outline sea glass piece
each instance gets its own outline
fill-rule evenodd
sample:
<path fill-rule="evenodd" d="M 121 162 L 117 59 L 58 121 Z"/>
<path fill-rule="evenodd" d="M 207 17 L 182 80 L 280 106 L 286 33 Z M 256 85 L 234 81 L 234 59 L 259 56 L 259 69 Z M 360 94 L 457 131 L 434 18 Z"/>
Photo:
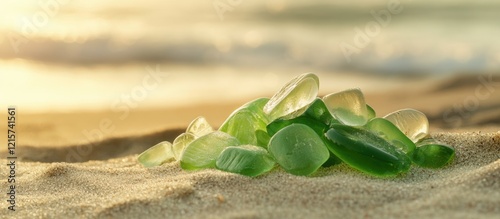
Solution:
<path fill-rule="evenodd" d="M 279 119 L 272 122 L 266 127 L 270 136 L 272 136 L 282 129 L 292 124 L 302 124 L 306 125 L 315 131 L 322 141 L 326 144 L 327 139 L 324 136 L 324 134 L 327 130 L 329 126 L 328 126 L 322 122 L 307 116 L 303 115 L 303 116 L 288 120 Z M 332 153 L 330 151 L 330 156 L 328 160 L 322 165 L 325 167 L 330 166 L 341 163 L 341 160 Z"/>
<path fill-rule="evenodd" d="M 182 168 L 186 170 L 194 170 L 206 168 L 214 168 L 215 166 L 216 159 L 225 148 L 229 146 L 237 146 L 241 143 L 234 137 L 226 133 L 218 131 L 215 131 L 199 137 L 192 142 L 185 148 L 180 160 L 180 164 Z"/>
<path fill-rule="evenodd" d="M 265 128 L 265 123 L 259 124 L 261 122 L 254 116 L 252 112 L 247 109 L 241 109 L 237 113 L 232 115 L 229 120 L 223 123 L 223 125 L 218 130 L 227 133 L 235 137 L 243 144 L 250 144 L 257 145 L 257 137 L 254 132 L 261 127 Z"/>
<path fill-rule="evenodd" d="M 412 157 L 413 162 L 417 165 L 421 167 L 430 168 L 440 168 L 445 166 L 453 160 L 455 156 L 455 149 L 447 145 L 440 143 L 432 138 L 427 138 L 417 143 L 417 148 Z"/>
<path fill-rule="evenodd" d="M 265 131 L 260 129 L 255 131 L 255 134 L 257 138 L 257 146 L 261 146 L 262 147 L 267 148 L 270 138 L 269 134 Z"/>
<path fill-rule="evenodd" d="M 413 109 L 403 109 L 391 113 L 385 116 L 384 118 L 391 122 L 395 125 L 409 138 L 415 143 L 429 134 L 429 123 L 427 117 L 421 112 L 417 110 Z"/>
<path fill-rule="evenodd" d="M 186 133 L 188 133 L 192 134 L 197 137 L 200 137 L 206 134 L 213 132 L 214 130 L 204 117 L 200 116 L 200 117 L 195 118 L 190 124 L 186 130 Z"/>
<path fill-rule="evenodd" d="M 269 101 L 264 107 L 264 111 L 268 116 L 270 121 L 283 117 L 286 117 L 287 119 L 291 119 L 290 114 L 293 114 L 294 116 L 298 116 L 314 101 L 318 94 L 319 86 L 319 81 L 318 77 L 314 74 L 310 73 L 305 73 L 293 79 L 283 86 Z"/>
<path fill-rule="evenodd" d="M 323 123 L 317 120 L 307 117 L 303 116 L 287 120 L 283 119 L 279 119 L 272 122 L 267 126 L 267 133 L 271 136 L 272 136 L 282 129 L 292 124 L 302 124 L 306 125 L 310 128 L 311 128 L 316 132 L 318 136 L 322 136 L 326 130 L 328 126 L 327 126 Z"/>
<path fill-rule="evenodd" d="M 361 126 L 367 123 L 370 117 L 365 101 L 364 96 L 360 89 L 351 89 L 327 95 L 322 98 L 329 111 L 333 116 L 333 117 L 339 121 L 343 124 L 351 126 Z"/>
<path fill-rule="evenodd" d="M 313 173 L 323 164 L 329 159 L 329 152 L 325 144 L 313 129 L 303 124 L 292 124 L 277 132 L 270 140 L 268 148 L 269 153 L 274 157 L 276 162 L 281 165 L 284 170 L 295 175 L 309 175 Z"/>
<path fill-rule="evenodd" d="M 266 146 L 260 144 L 258 137 L 256 135 L 256 130 L 266 130 L 267 120 L 267 116 L 262 112 L 263 105 L 267 104 L 268 98 L 259 98 L 244 105 L 233 112 L 220 127 L 219 130 L 220 131 L 227 133 L 235 137 L 243 144 L 249 144 L 253 145 Z"/>
<path fill-rule="evenodd" d="M 176 160 L 180 160 L 180 159 L 185 148 L 188 145 L 193 141 L 194 141 L 196 137 L 193 134 L 189 133 L 183 133 L 174 139 L 172 147 L 174 156 Z"/>
<path fill-rule="evenodd" d="M 172 149 L 172 145 L 171 143 L 167 141 L 163 141 L 151 147 L 142 153 L 138 156 L 138 161 L 145 167 L 151 167 L 158 166 L 166 162 L 170 161 L 174 159 L 174 155 Z"/>
<path fill-rule="evenodd" d="M 412 153 L 416 147 L 414 143 L 391 122 L 385 119 L 381 118 L 374 118 L 368 122 L 365 126 L 366 128 L 374 133 L 378 134 L 378 135 L 399 148 L 400 149 L 407 154 Z"/>
<path fill-rule="evenodd" d="M 224 149 L 218 157 L 216 161 L 216 167 L 221 170 L 229 172 L 236 173 L 247 176 L 254 177 L 260 175 L 269 171 L 274 167 L 275 163 L 272 157 L 268 153 L 265 149 L 259 146 L 247 145 L 241 146 L 230 146 Z"/>
<path fill-rule="evenodd" d="M 329 111 L 325 104 L 321 98 L 316 98 L 314 102 L 309 106 L 303 115 L 317 120 L 322 122 L 326 125 L 329 125 L 333 123 L 339 123 L 339 122 L 335 120 Z"/>
<path fill-rule="evenodd" d="M 367 130 L 355 127 L 338 124 L 334 124 L 332 129 L 328 130 L 325 137 L 331 141 L 327 145 L 330 150 L 345 163 L 352 167 L 368 174 L 381 177 L 392 176 L 408 171 L 411 165 L 411 160 L 403 151 L 381 137 Z"/>
<path fill-rule="evenodd" d="M 376 117 L 376 113 L 375 111 L 370 105 L 366 104 L 368 115 L 368 120 L 372 119 Z"/>
<path fill-rule="evenodd" d="M 244 108 L 249 110 L 254 113 L 254 114 L 258 119 L 267 124 L 268 122 L 269 124 L 269 119 L 267 115 L 264 111 L 264 107 L 268 102 L 271 99 L 267 98 L 259 98 L 245 104 L 238 109 L 242 109 Z"/>

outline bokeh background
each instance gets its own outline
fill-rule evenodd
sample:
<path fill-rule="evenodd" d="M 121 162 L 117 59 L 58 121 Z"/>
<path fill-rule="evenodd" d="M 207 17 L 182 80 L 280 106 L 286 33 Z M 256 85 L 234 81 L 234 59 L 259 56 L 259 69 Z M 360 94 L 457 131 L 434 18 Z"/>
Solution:
<path fill-rule="evenodd" d="M 78 113 L 98 125 L 99 119 L 110 115 L 90 116 L 90 112 L 112 112 L 127 119 L 115 123 L 144 121 L 142 128 L 156 125 L 156 130 L 162 126 L 155 120 L 140 116 L 154 110 L 174 109 L 203 116 L 205 104 L 236 106 L 256 97 L 272 95 L 280 86 L 293 77 L 304 72 L 314 72 L 321 77 L 321 94 L 358 86 L 367 93 L 381 93 L 377 98 L 383 100 L 382 91 L 400 90 L 426 99 L 449 100 L 433 112 L 426 101 L 415 104 L 403 95 L 396 102 L 420 109 L 443 121 L 443 109 L 455 106 L 464 108 L 468 96 L 474 98 L 474 88 L 480 85 L 478 75 L 493 76 L 498 75 L 500 64 L 500 2 L 490 1 L 443 0 L 401 1 L 379 0 L 332 1 L 278 0 L 260 1 L 232 0 L 162 1 L 148 0 L 137 2 L 84 0 L 30 0 L 22 1 L 2 0 L 0 27 L 0 90 L 2 107 L 15 104 L 25 115 L 27 130 L 51 129 L 45 125 L 49 121 L 68 121 L 71 114 Z M 456 92 L 450 88 L 470 82 L 469 89 L 450 99 L 446 97 Z M 439 96 L 423 92 L 421 88 L 442 84 Z M 169 111 L 162 122 L 169 123 L 176 111 Z M 498 106 L 490 103 L 489 113 L 498 113 Z M 375 107 L 387 106 L 385 101 L 377 101 Z M 455 127 L 465 124 L 461 122 L 446 125 Z M 488 100 L 500 98 L 490 93 Z M 215 123 L 220 124 L 220 117 L 214 117 Z M 227 111 L 221 109 L 222 118 L 226 116 Z M 46 115 L 43 120 L 39 115 Z"/>

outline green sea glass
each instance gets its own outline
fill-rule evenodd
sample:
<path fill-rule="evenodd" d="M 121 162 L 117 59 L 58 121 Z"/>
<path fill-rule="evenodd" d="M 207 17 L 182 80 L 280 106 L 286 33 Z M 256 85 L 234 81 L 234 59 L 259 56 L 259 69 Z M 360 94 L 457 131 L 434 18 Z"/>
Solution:
<path fill-rule="evenodd" d="M 174 139 L 172 147 L 174 156 L 176 160 L 180 160 L 180 159 L 185 148 L 188 145 L 197 138 L 196 137 L 196 136 L 190 133 L 183 133 Z"/>
<path fill-rule="evenodd" d="M 412 159 L 415 164 L 421 167 L 430 168 L 440 168 L 448 164 L 454 159 L 455 155 L 455 149 L 447 145 L 445 145 L 437 141 L 430 137 L 429 137 L 417 142 L 417 146 L 416 150 L 413 154 Z"/>
<path fill-rule="evenodd" d="M 370 118 L 370 114 L 373 112 L 369 112 L 368 108 L 365 102 L 364 96 L 360 89 L 351 89 L 343 91 L 337 93 L 333 93 L 325 96 L 323 100 L 326 106 L 335 119 L 339 121 L 343 124 L 351 126 L 361 126 L 367 123 Z"/>
<path fill-rule="evenodd" d="M 263 112 L 263 106 L 268 102 L 269 98 L 259 98 L 244 105 L 233 112 L 218 130 L 227 133 L 235 137 L 243 144 L 249 144 L 254 145 L 265 146 L 267 145 L 260 145 L 263 143 L 259 141 L 256 131 L 259 130 L 266 130 L 266 126 L 268 121 L 267 116 Z"/>
<path fill-rule="evenodd" d="M 183 169 L 188 170 L 193 170 L 207 168 L 215 168 L 216 159 L 225 148 L 229 146 L 237 146 L 241 143 L 234 137 L 226 133 L 217 131 L 204 135 L 196 139 L 192 142 L 185 148 L 180 160 L 180 164 Z"/>
<path fill-rule="evenodd" d="M 216 167 L 221 170 L 229 172 L 241 174 L 247 176 L 254 177 L 260 175 L 269 171 L 275 166 L 275 162 L 265 149 L 259 146 L 247 145 L 241 146 L 230 146 L 224 149 L 218 157 L 216 161 Z"/>
<path fill-rule="evenodd" d="M 188 133 L 192 134 L 197 137 L 200 137 L 206 134 L 210 133 L 214 131 L 212 127 L 207 121 L 205 118 L 200 116 L 200 117 L 195 118 L 190 124 L 186 130 L 186 133 Z"/>
<path fill-rule="evenodd" d="M 368 116 L 368 120 L 372 119 L 376 117 L 376 113 L 375 111 L 370 105 L 366 104 Z"/>
<path fill-rule="evenodd" d="M 421 112 L 414 109 L 403 109 L 391 113 L 385 116 L 384 118 L 391 122 L 396 126 L 406 135 L 414 142 L 417 142 L 424 137 L 428 136 L 429 132 L 429 123 L 427 117 Z"/>
<path fill-rule="evenodd" d="M 269 135 L 272 136 L 282 129 L 292 124 L 303 124 L 313 129 L 316 133 L 326 145 L 326 139 L 323 134 L 327 131 L 328 127 L 326 124 L 310 117 L 304 115 L 299 117 L 292 119 L 287 120 L 281 119 L 276 120 L 269 124 L 267 128 Z M 330 156 L 327 162 L 322 165 L 326 167 L 341 163 L 341 160 L 332 153 L 330 151 Z"/>
<path fill-rule="evenodd" d="M 329 125 L 335 123 L 339 123 L 339 121 L 335 120 L 330 112 L 321 98 L 316 98 L 315 100 L 307 109 L 301 116 L 304 116 L 309 117 L 322 122 L 323 123 L 328 126 Z"/>
<path fill-rule="evenodd" d="M 447 145 L 438 142 L 429 136 L 429 125 L 425 114 L 413 109 L 403 109 L 387 115 L 383 118 L 376 118 L 376 111 L 366 103 L 363 94 L 359 89 L 351 89 L 318 98 L 319 81 L 317 75 L 306 73 L 295 78 L 286 84 L 271 98 L 261 98 L 248 102 L 234 111 L 224 122 L 216 132 L 203 116 L 193 120 L 184 133 L 178 136 L 173 143 L 162 142 L 150 148 L 138 156 L 138 162 L 147 167 L 157 166 L 175 159 L 180 161 L 181 167 L 186 170 L 196 170 L 206 168 L 215 168 L 252 177 L 260 175 L 271 170 L 277 162 L 285 171 L 295 175 L 310 175 L 322 166 L 330 166 L 344 161 L 347 165 L 368 174 L 381 177 L 395 176 L 408 171 L 412 163 L 425 168 L 437 168 L 445 166 L 455 158 L 455 149 Z"/>
<path fill-rule="evenodd" d="M 414 143 L 391 122 L 385 119 L 381 118 L 374 118 L 368 122 L 365 126 L 366 128 L 374 133 L 378 134 L 378 135 L 399 148 L 400 149 L 407 154 L 412 153 L 416 147 Z"/>
<path fill-rule="evenodd" d="M 161 164 L 174 159 L 174 155 L 172 149 L 172 145 L 171 143 L 167 141 L 163 141 L 153 146 L 142 153 L 138 156 L 138 161 L 145 167 L 152 167 L 161 165 Z"/>
<path fill-rule="evenodd" d="M 401 150 L 396 146 L 368 130 L 339 124 L 334 124 L 332 129 L 328 130 L 325 136 L 331 141 L 327 145 L 330 150 L 345 163 L 354 168 L 371 175 L 383 177 L 388 176 L 393 176 L 405 172 L 410 168 L 411 162 L 410 158 Z"/>
<path fill-rule="evenodd" d="M 267 133 L 271 136 L 272 136 L 282 129 L 292 124 L 302 124 L 306 125 L 310 128 L 311 128 L 316 132 L 318 136 L 322 136 L 326 130 L 328 126 L 327 126 L 323 123 L 317 120 L 307 117 L 303 116 L 288 120 L 280 119 L 276 120 L 270 123 L 267 127 Z"/>
<path fill-rule="evenodd" d="M 277 132 L 271 139 L 268 146 L 269 153 L 274 157 L 276 162 L 286 171 L 295 175 L 309 175 L 313 173 L 323 164 L 329 159 L 329 151 L 321 139 L 316 133 L 315 131 L 306 125 L 302 124 L 292 124 Z"/>
<path fill-rule="evenodd" d="M 307 73 L 299 76 L 293 79 L 282 87 L 269 101 L 263 108 L 265 113 L 269 116 L 269 120 L 272 121 L 279 118 L 285 117 L 289 119 L 295 116 L 302 114 L 305 109 L 316 99 L 318 93 L 319 87 L 319 80 L 317 76 L 311 73 Z"/>

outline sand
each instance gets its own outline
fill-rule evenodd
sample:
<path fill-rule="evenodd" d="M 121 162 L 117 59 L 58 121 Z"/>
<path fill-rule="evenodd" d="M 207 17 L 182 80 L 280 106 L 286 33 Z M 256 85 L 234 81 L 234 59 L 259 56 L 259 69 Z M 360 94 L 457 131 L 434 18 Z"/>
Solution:
<path fill-rule="evenodd" d="M 477 85 L 469 83 L 456 83 L 462 80 L 450 80 L 445 91 L 435 88 L 413 93 L 412 101 L 399 98 L 402 92 L 395 92 L 367 94 L 367 98 L 377 111 L 386 113 L 399 108 L 406 103 L 425 112 L 430 118 L 434 137 L 456 148 L 457 158 L 447 167 L 435 170 L 412 167 L 408 173 L 394 178 L 382 179 L 368 176 L 343 164 L 322 169 L 310 177 L 293 176 L 278 168 L 267 174 L 254 178 L 213 170 L 186 172 L 175 162 L 148 169 L 139 165 L 136 160 L 137 154 L 159 141 L 174 139 L 197 115 L 205 115 L 210 122 L 216 126 L 236 107 L 246 101 L 199 106 L 180 109 L 150 109 L 134 112 L 123 122 L 110 112 L 76 112 L 65 114 L 20 114 L 18 156 L 16 171 L 16 212 L 7 211 L 7 202 L 3 201 L 0 218 L 240 218 L 498 218 L 500 210 L 500 127 L 497 122 L 500 102 L 497 91 L 492 97 L 481 101 L 474 113 L 457 127 L 440 119 L 446 107 L 464 100 Z M 82 130 L 95 130 L 103 119 L 110 119 L 115 127 L 112 131 L 103 130 L 91 138 L 86 137 Z M 5 199 L 8 186 L 5 165 L 0 183 Z M 3 155 L 0 162 L 8 163 Z"/>

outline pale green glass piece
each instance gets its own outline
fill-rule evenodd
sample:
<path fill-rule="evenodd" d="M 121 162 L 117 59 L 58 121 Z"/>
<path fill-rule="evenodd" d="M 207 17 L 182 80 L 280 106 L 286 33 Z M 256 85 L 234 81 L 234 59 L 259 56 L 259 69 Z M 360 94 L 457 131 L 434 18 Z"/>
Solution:
<path fill-rule="evenodd" d="M 192 121 L 186 130 L 186 133 L 188 133 L 192 134 L 197 137 L 200 137 L 209 133 L 213 132 L 214 130 L 204 117 L 200 116 L 201 117 L 198 117 Z"/>
<path fill-rule="evenodd" d="M 385 116 L 384 118 L 391 122 L 403 132 L 409 138 L 415 143 L 429 134 L 429 123 L 427 118 L 425 114 L 421 112 L 414 109 L 403 109 L 391 113 Z"/>
<path fill-rule="evenodd" d="M 294 116 L 298 116 L 304 112 L 310 104 L 314 101 L 318 94 L 319 86 L 319 81 L 318 77 L 314 74 L 310 73 L 305 73 L 293 79 L 282 87 L 269 101 L 264 107 L 264 112 L 269 116 L 269 120 L 273 121 L 276 119 L 284 117 L 290 119 Z"/>
<path fill-rule="evenodd" d="M 243 144 L 248 144 L 257 145 L 257 137 L 255 133 L 256 130 L 261 130 L 266 128 L 265 123 L 260 122 L 253 114 L 252 112 L 247 109 L 241 109 L 236 114 L 232 115 L 230 119 L 221 126 L 219 130 L 220 131 L 227 133 L 235 137 Z"/>
<path fill-rule="evenodd" d="M 295 175 L 309 175 L 313 173 L 330 158 L 330 154 L 325 144 L 315 131 L 306 125 L 295 123 L 297 124 L 292 124 L 278 131 L 270 140 L 268 147 L 269 153 L 274 157 L 276 162 L 282 166 L 285 171 Z"/>
<path fill-rule="evenodd" d="M 368 114 L 368 118 L 369 120 L 374 118 L 376 117 L 376 113 L 375 111 L 370 105 L 366 104 Z"/>
<path fill-rule="evenodd" d="M 174 159 L 174 155 L 172 149 L 172 145 L 171 143 L 167 141 L 163 141 L 151 147 L 139 155 L 137 159 L 144 167 L 152 167 L 161 165 L 163 163 L 170 161 Z"/>
<path fill-rule="evenodd" d="M 194 170 L 206 168 L 214 168 L 215 166 L 216 159 L 225 148 L 229 146 L 237 146 L 241 143 L 234 137 L 226 133 L 218 131 L 215 131 L 202 136 L 196 139 L 192 142 L 185 148 L 180 160 L 180 164 L 182 169 L 189 170 Z"/>
<path fill-rule="evenodd" d="M 267 124 L 269 123 L 269 119 L 267 115 L 264 111 L 264 106 L 268 103 L 270 99 L 268 98 L 259 98 L 245 104 L 235 111 L 235 112 L 239 110 L 240 109 L 247 109 L 254 113 L 255 116 L 262 122 Z"/>
<path fill-rule="evenodd" d="M 258 146 L 248 145 L 242 146 L 231 146 L 224 149 L 216 161 L 216 167 L 221 170 L 229 172 L 236 173 L 248 176 L 253 177 L 260 175 L 269 171 L 274 167 L 275 163 L 273 159 L 264 148 Z"/>
<path fill-rule="evenodd" d="M 370 117 L 365 101 L 364 96 L 360 89 L 351 89 L 343 91 L 337 93 L 333 93 L 325 96 L 323 100 L 328 109 L 333 116 L 335 118 L 343 124 L 351 126 L 360 126 L 365 125 L 368 121 Z"/>
<path fill-rule="evenodd" d="M 374 118 L 369 121 L 365 126 L 368 130 L 377 134 L 400 149 L 407 154 L 411 153 L 415 150 L 416 146 L 408 137 L 397 128 L 394 124 L 387 120 L 382 118 Z"/>
<path fill-rule="evenodd" d="M 227 133 L 235 137 L 243 144 L 247 144 L 263 146 L 259 140 L 256 134 L 256 130 L 266 130 L 266 126 L 268 121 L 267 116 L 264 114 L 262 109 L 269 99 L 267 98 L 260 98 L 246 104 L 239 108 L 231 114 L 221 126 L 218 130 Z"/>
<path fill-rule="evenodd" d="M 179 161 L 185 148 L 188 145 L 197 138 L 193 134 L 189 133 L 183 133 L 177 137 L 176 138 L 173 142 L 173 146 L 172 146 L 175 159 Z"/>

